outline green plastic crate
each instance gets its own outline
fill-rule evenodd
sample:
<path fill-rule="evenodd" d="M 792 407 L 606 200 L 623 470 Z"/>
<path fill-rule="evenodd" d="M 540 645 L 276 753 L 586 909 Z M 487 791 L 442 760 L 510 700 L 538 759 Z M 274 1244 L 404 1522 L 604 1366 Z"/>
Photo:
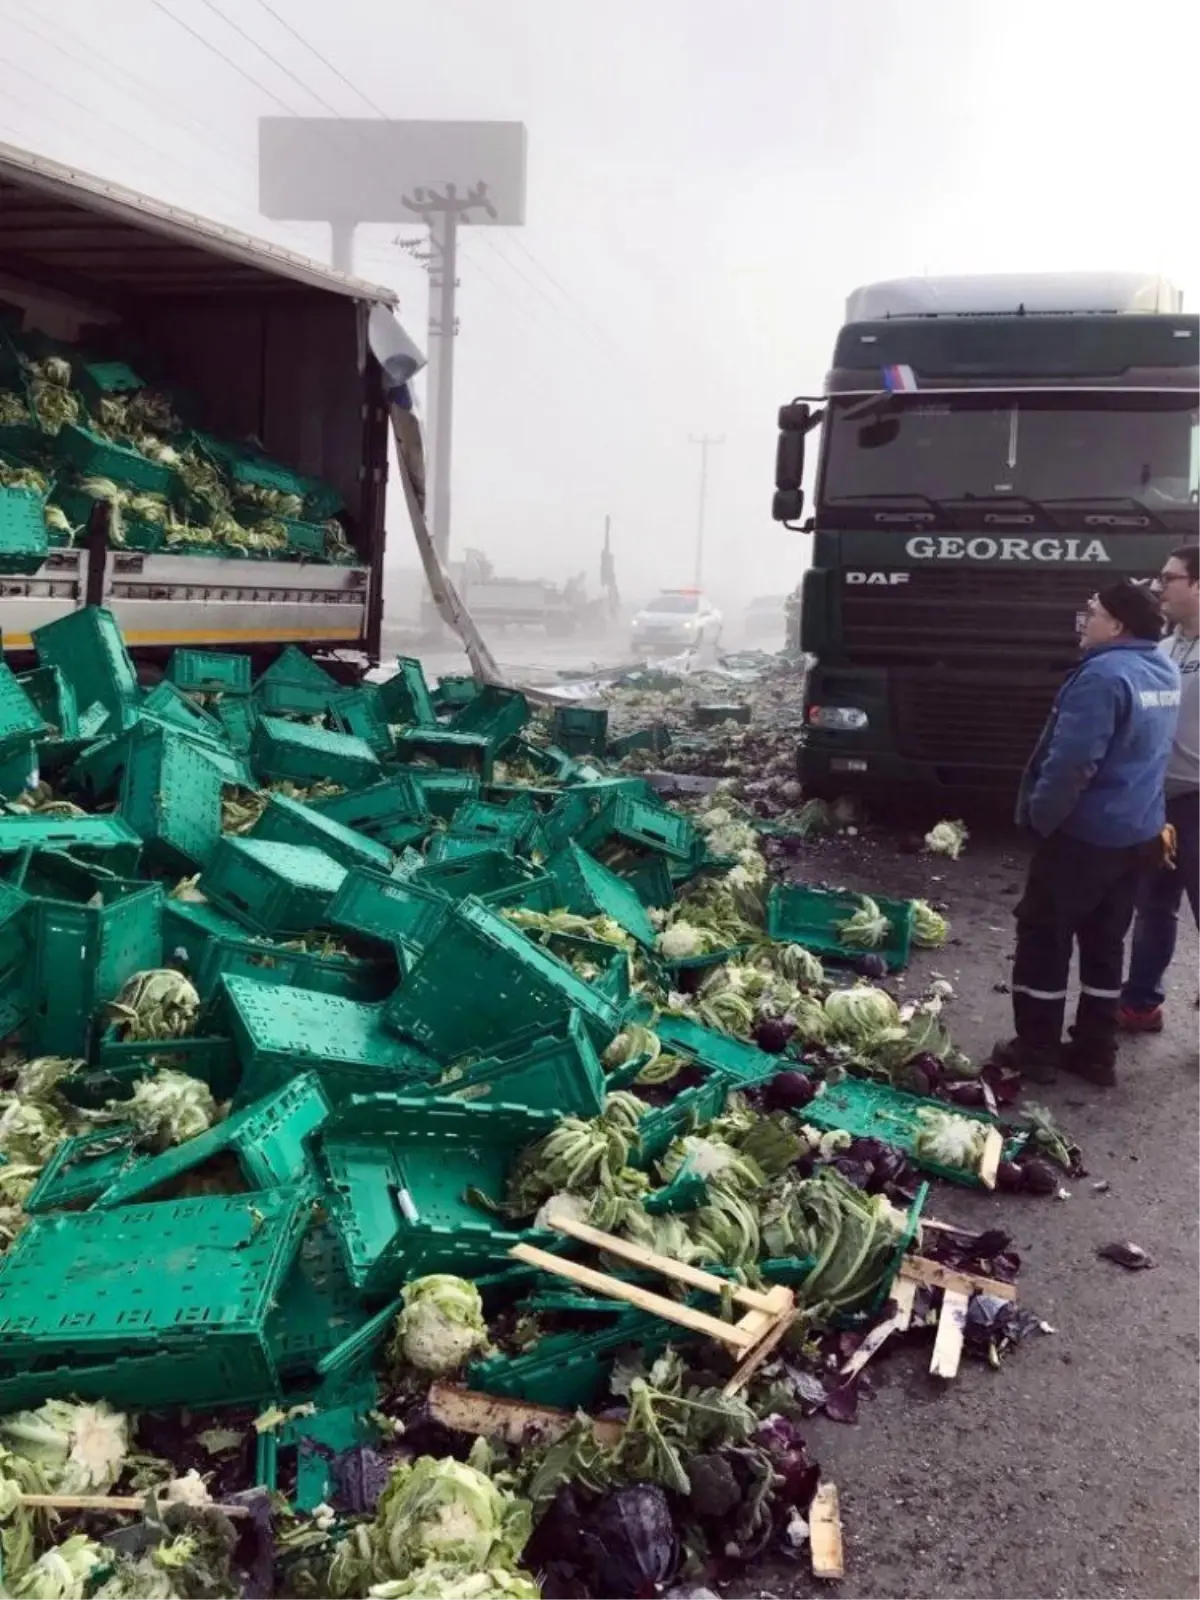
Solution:
<path fill-rule="evenodd" d="M 478 797 L 481 787 L 479 776 L 472 772 L 439 771 L 426 767 L 409 767 L 394 775 L 410 777 L 417 787 L 425 814 L 447 821 L 451 820 L 459 807 L 468 800 Z"/>
<path fill-rule="evenodd" d="M 94 1052 L 95 1065 L 76 1070 L 58 1082 L 58 1090 L 64 1100 L 85 1110 L 99 1110 L 112 1101 L 129 1100 L 138 1082 L 164 1067 L 176 1070 L 207 1084 L 216 1100 L 223 1103 L 233 1098 L 240 1080 L 240 1068 L 231 1039 L 195 1035 L 168 1041 L 134 1041 L 117 1039 L 115 1029 L 106 1027 Z"/>
<path fill-rule="evenodd" d="M 305 1237 L 265 1329 L 272 1362 L 282 1378 L 293 1382 L 305 1377 L 318 1378 L 321 1361 L 365 1328 L 372 1319 L 350 1280 L 340 1242 L 332 1225 L 327 1222 L 316 1224 Z"/>
<path fill-rule="evenodd" d="M 425 851 L 426 861 L 431 864 L 457 860 L 484 852 L 494 851 L 510 856 L 516 856 L 515 843 L 510 839 L 498 839 L 472 834 L 463 835 L 454 830 L 434 833 L 429 839 Z"/>
<path fill-rule="evenodd" d="M 215 703 L 214 712 L 232 749 L 240 755 L 246 755 L 250 751 L 257 714 L 256 704 L 252 698 L 232 693 L 222 693 Z"/>
<path fill-rule="evenodd" d="M 494 849 L 486 849 L 458 859 L 427 863 L 413 872 L 412 881 L 423 887 L 436 889 L 452 900 L 459 901 L 472 897 L 492 907 L 511 906 L 545 912 L 555 909 L 558 902 L 557 886 L 552 876 L 529 863 Z"/>
<path fill-rule="evenodd" d="M 260 677 L 254 687 L 254 694 L 264 711 L 273 715 L 283 714 L 297 716 L 324 715 L 342 687 L 335 678 L 294 645 L 288 645 Z"/>
<path fill-rule="evenodd" d="M 508 1171 L 519 1151 L 542 1136 L 553 1122 L 553 1115 L 499 1102 L 476 1105 L 467 1102 L 381 1094 L 351 1097 L 335 1114 L 320 1145 L 320 1160 L 326 1176 L 326 1201 L 331 1220 L 342 1241 L 351 1279 L 364 1294 L 391 1294 L 413 1276 L 440 1271 L 470 1273 L 503 1261 L 522 1235 L 465 1198 L 474 1189 L 496 1201 L 503 1198 Z"/>
<path fill-rule="evenodd" d="M 197 701 L 171 682 L 164 678 L 147 694 L 142 704 L 142 713 L 188 732 L 205 741 L 223 744 L 225 739 L 224 729 L 218 719 L 199 705 Z"/>
<path fill-rule="evenodd" d="M 253 977 L 229 977 L 224 980 L 229 1020 L 244 1072 L 237 1103 L 249 1103 L 292 1079 L 298 1071 L 315 1071 L 330 1102 L 336 1105 L 350 1095 L 433 1081 L 441 1071 L 440 1065 L 414 1046 L 399 1040 L 383 1026 L 382 1007 L 305 990 L 285 989 Z"/>
<path fill-rule="evenodd" d="M 143 380 L 125 363 L 114 361 L 110 362 L 90 362 L 77 369 L 74 378 L 74 384 L 93 406 L 107 396 L 129 395 L 145 387 Z"/>
<path fill-rule="evenodd" d="M 33 967 L 25 1039 L 29 1054 L 87 1058 L 98 1011 L 135 973 L 162 965 L 162 888 L 156 884 L 132 888 L 120 882 L 99 880 L 84 904 L 46 898 L 37 899 L 32 908 Z"/>
<path fill-rule="evenodd" d="M 918 1112 L 925 1107 L 944 1113 L 950 1111 L 989 1128 L 997 1125 L 996 1119 L 983 1112 L 963 1108 L 935 1098 L 915 1096 L 872 1081 L 848 1078 L 827 1087 L 803 1108 L 802 1120 L 822 1130 L 842 1129 L 858 1138 L 875 1138 L 904 1152 L 915 1164 L 941 1178 L 969 1186 L 979 1186 L 978 1176 L 958 1168 L 945 1168 L 918 1158 L 915 1141 L 922 1126 Z M 1015 1159 L 1025 1144 L 1025 1136 L 1019 1133 L 1005 1142 L 1004 1159 Z"/>
<path fill-rule="evenodd" d="M 141 454 L 136 450 L 113 442 L 77 424 L 62 427 L 57 437 L 57 452 L 59 459 L 69 464 L 82 477 L 98 477 L 110 479 L 121 486 L 144 492 L 168 495 L 173 487 L 173 475 L 170 468 Z"/>
<path fill-rule="evenodd" d="M 619 761 L 637 752 L 648 751 L 657 754 L 663 754 L 669 749 L 672 741 L 670 729 L 664 724 L 658 723 L 645 728 L 637 729 L 609 739 L 605 753 L 610 760 Z"/>
<path fill-rule="evenodd" d="M 126 1166 L 97 1197 L 96 1206 L 102 1210 L 141 1201 L 220 1154 L 230 1153 L 236 1157 L 248 1190 L 268 1190 L 299 1184 L 311 1173 L 311 1141 L 329 1118 L 330 1106 L 315 1074 L 302 1074 L 271 1095 L 243 1108 L 185 1143 Z"/>
<path fill-rule="evenodd" d="M 131 874 L 137 869 L 142 853 L 142 840 L 134 829 L 120 816 L 94 815 L 62 817 L 37 813 L 7 815 L 0 824 L 0 857 L 28 850 L 64 852 L 81 861 L 91 861 L 118 875 Z"/>
<path fill-rule="evenodd" d="M 167 664 L 166 678 L 180 689 L 188 692 L 249 694 L 252 684 L 252 662 L 248 655 L 183 648 L 174 650 Z"/>
<path fill-rule="evenodd" d="M 633 1163 L 642 1167 L 659 1158 L 676 1138 L 694 1131 L 721 1114 L 731 1092 L 738 1086 L 722 1072 L 711 1070 L 702 1082 L 680 1091 L 666 1105 L 652 1107 L 640 1121 L 638 1129 L 639 1144 Z"/>
<path fill-rule="evenodd" d="M 120 808 L 122 817 L 145 843 L 149 859 L 169 870 L 187 873 L 204 868 L 220 840 L 222 821 L 222 776 L 204 753 L 186 739 L 152 726 L 135 734 L 122 782 Z"/>
<path fill-rule="evenodd" d="M 776 1074 L 786 1065 L 781 1057 L 763 1051 L 754 1046 L 711 1029 L 684 1017 L 663 1015 L 656 1022 L 655 1029 L 665 1048 L 672 1053 L 681 1054 L 719 1071 L 739 1085 L 748 1087 L 762 1083 Z"/>
<path fill-rule="evenodd" d="M 486 684 L 471 700 L 453 715 L 449 727 L 456 733 L 477 735 L 486 738 L 498 755 L 516 739 L 532 719 L 532 712 L 526 697 L 519 691 Z"/>
<path fill-rule="evenodd" d="M 498 1101 L 552 1114 L 556 1120 L 571 1115 L 589 1119 L 598 1115 L 604 1106 L 605 1077 L 601 1062 L 580 1014 L 571 1012 L 565 1030 L 512 1053 L 491 1056 L 465 1068 L 431 1088 L 430 1093 L 478 1104 Z"/>
<path fill-rule="evenodd" d="M 611 1395 L 609 1381 L 615 1359 L 624 1349 L 640 1349 L 646 1362 L 652 1362 L 670 1344 L 684 1341 L 690 1335 L 678 1326 L 621 1304 L 621 1311 L 607 1327 L 542 1336 L 531 1349 L 514 1356 L 496 1354 L 474 1362 L 467 1368 L 467 1381 L 472 1389 L 507 1397 L 524 1399 L 570 1411 L 585 1410 L 604 1403 Z M 594 1302 L 602 1311 L 608 1302 Z"/>
<path fill-rule="evenodd" d="M 169 897 L 164 901 L 163 922 L 164 952 L 170 963 L 180 965 L 194 980 L 206 953 L 212 943 L 225 941 L 242 942 L 249 938 L 245 925 L 229 914 L 206 902 Z M 265 947 L 270 948 L 269 941 L 263 940 Z"/>
<path fill-rule="evenodd" d="M 389 724 L 403 726 L 433 728 L 437 726 L 437 715 L 421 663 L 413 658 L 399 658 L 396 673 L 381 682 L 378 686 L 383 712 Z"/>
<path fill-rule="evenodd" d="M 570 934 L 552 932 L 539 937 L 538 941 L 569 966 L 622 1010 L 629 1003 L 631 992 L 631 962 L 626 951 L 606 942 Z M 583 973 L 581 966 L 594 970 L 594 975 Z"/>
<path fill-rule="evenodd" d="M 20 889 L 0 880 L 0 973 L 8 974 L 25 965 L 31 955 L 30 897 Z M 0 821 L 0 831 L 4 822 Z"/>
<path fill-rule="evenodd" d="M 0 1262 L 0 1404 L 5 1410 L 38 1404 L 48 1397 L 105 1398 L 120 1406 L 223 1405 L 262 1400 L 278 1392 L 278 1381 L 265 1335 L 267 1323 L 312 1217 L 312 1189 L 299 1186 L 230 1197 L 206 1197 L 77 1213 L 56 1213 L 31 1219 Z"/>
<path fill-rule="evenodd" d="M 485 735 L 448 729 L 413 728 L 396 734 L 395 745 L 398 758 L 405 763 L 427 762 L 439 767 L 468 771 L 484 783 L 491 780 L 495 759 L 495 746 Z"/>
<path fill-rule="evenodd" d="M 648 912 L 634 890 L 623 880 L 605 867 L 575 843 L 569 842 L 566 847 L 550 860 L 548 867 L 559 888 L 559 903 L 564 909 L 582 916 L 607 916 L 616 922 L 646 949 L 654 950 L 657 940 L 657 934 Z"/>
<path fill-rule="evenodd" d="M 473 1051 L 495 1048 L 496 1043 L 538 1027 L 550 1033 L 566 1026 L 572 1009 L 580 1011 L 596 1044 L 604 1049 L 620 1028 L 620 1011 L 611 1001 L 577 976 L 565 963 L 537 945 L 487 905 L 470 898 L 452 909 L 426 946 L 425 951 L 384 1009 L 385 1022 L 397 1033 L 448 1064 Z"/>
<path fill-rule="evenodd" d="M 205 1082 L 212 1089 L 215 1099 L 224 1102 L 231 1098 L 241 1074 L 231 1038 L 200 1031 L 177 1039 L 151 1040 L 121 1038 L 117 1027 L 109 1023 L 100 1034 L 92 1055 L 95 1071 L 108 1074 L 131 1090 L 138 1077 L 161 1067 L 169 1067 Z M 125 1098 L 124 1091 L 111 1097 Z"/>
<path fill-rule="evenodd" d="M 863 896 L 845 891 L 820 889 L 801 884 L 779 884 L 770 889 L 767 904 L 767 931 L 775 942 L 799 944 L 821 956 L 853 962 L 864 952 L 841 942 L 836 925 L 851 918 L 861 907 Z M 873 953 L 881 956 L 892 971 L 907 965 L 911 951 L 914 912 L 913 901 L 888 899 L 877 895 L 872 897 L 891 925 L 887 938 Z"/>
<path fill-rule="evenodd" d="M 551 735 L 553 743 L 573 755 L 586 754 L 605 755 L 608 725 L 608 712 L 606 708 L 591 708 L 579 706 L 559 706 L 554 712 Z"/>
<path fill-rule="evenodd" d="M 17 681 L 31 700 L 44 726 L 34 737 L 41 738 L 48 735 L 62 741 L 71 741 L 79 737 L 79 719 L 77 703 L 72 687 L 57 667 L 39 667 L 17 676 Z M 0 692 L 0 703 L 5 698 Z"/>
<path fill-rule="evenodd" d="M 319 848 L 226 836 L 219 841 L 202 873 L 199 888 L 209 899 L 259 933 L 270 935 L 293 933 L 304 934 L 323 924 L 328 906 L 345 879 L 347 869 Z"/>
<path fill-rule="evenodd" d="M 475 698 L 481 686 L 473 677 L 462 675 L 442 675 L 432 691 L 432 701 L 437 708 L 458 709 L 468 704 Z"/>
<path fill-rule="evenodd" d="M 415 779 L 408 773 L 393 773 L 366 787 L 308 802 L 309 809 L 318 815 L 385 843 L 388 832 L 395 827 L 429 822 L 425 800 Z"/>
<path fill-rule="evenodd" d="M 34 574 L 43 566 L 50 549 L 44 514 L 45 497 L 36 490 L 0 486 L 0 574 Z"/>
<path fill-rule="evenodd" d="M 5 761 L 26 751 L 31 741 L 37 740 L 47 732 L 46 722 L 36 703 L 16 676 L 6 664 L 0 661 L 0 761 Z"/>
<path fill-rule="evenodd" d="M 326 921 L 330 927 L 358 937 L 397 947 L 406 956 L 409 965 L 422 953 L 447 916 L 450 904 L 448 897 L 436 889 L 410 880 L 400 880 L 357 868 L 349 873 L 328 909 Z"/>
<path fill-rule="evenodd" d="M 26 1199 L 24 1209 L 30 1216 L 54 1211 L 82 1209 L 92 1205 L 111 1183 L 142 1158 L 137 1129 L 133 1125 L 116 1123 L 94 1128 L 65 1140 L 56 1148 Z"/>
<path fill-rule="evenodd" d="M 205 1002 L 220 995 L 222 980 L 233 975 L 259 978 L 282 988 L 304 989 L 364 1002 L 381 1001 L 395 988 L 398 976 L 396 961 L 351 957 L 338 954 L 322 955 L 308 950 L 290 949 L 275 942 L 245 938 L 212 940 L 207 946 L 192 979 Z M 214 1007 L 214 1016 L 221 1017 L 219 999 Z"/>
<path fill-rule="evenodd" d="M 367 683 L 354 688 L 342 690 L 334 696 L 331 705 L 331 713 L 339 730 L 362 739 L 382 759 L 389 757 L 394 750 L 394 740 L 381 700 L 381 692 L 378 685 Z"/>
<path fill-rule="evenodd" d="M 545 849 L 545 842 L 538 813 L 528 807 L 499 805 L 481 800 L 468 800 L 460 806 L 453 819 L 453 831 L 460 836 L 472 836 L 511 845 L 517 852 L 527 856 Z"/>
<path fill-rule="evenodd" d="M 379 758 L 364 741 L 353 736 L 286 721 L 274 716 L 263 715 L 256 721 L 251 744 L 251 764 L 256 774 L 263 780 L 291 780 L 303 785 L 323 780 L 339 784 L 348 789 L 364 787 L 381 776 Z"/>
<path fill-rule="evenodd" d="M 384 846 L 305 803 L 283 795 L 272 796 L 250 833 L 251 838 L 280 843 L 315 846 L 346 868 L 364 867 L 387 874 L 393 861 L 392 852 Z"/>
<path fill-rule="evenodd" d="M 629 794 L 620 794 L 581 831 L 578 842 L 602 859 L 610 861 L 631 848 L 636 852 L 656 852 L 674 860 L 691 861 L 697 831 L 691 820 L 654 801 L 642 799 Z"/>
<path fill-rule="evenodd" d="M 102 608 L 90 607 L 68 614 L 31 632 L 40 665 L 58 667 L 73 690 L 79 707 L 90 707 L 98 702 L 110 714 L 114 733 L 133 719 L 140 697 L 135 670 L 113 614 Z"/>
<path fill-rule="evenodd" d="M 0 762 L 0 799 L 14 800 L 36 785 L 39 775 L 39 750 L 34 741 L 30 740 L 17 748 Z"/>

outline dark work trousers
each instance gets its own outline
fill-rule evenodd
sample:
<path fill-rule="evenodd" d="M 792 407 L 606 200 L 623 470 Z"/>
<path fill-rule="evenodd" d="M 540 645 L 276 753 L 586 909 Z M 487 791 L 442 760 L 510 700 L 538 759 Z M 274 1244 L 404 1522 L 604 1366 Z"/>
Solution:
<path fill-rule="evenodd" d="M 1186 894 L 1193 917 L 1200 926 L 1200 794 L 1195 791 L 1166 800 L 1167 820 L 1176 828 L 1176 860 L 1174 865 L 1159 863 L 1146 873 L 1139 890 L 1128 976 L 1122 1002 L 1134 1011 L 1150 1011 L 1162 1006 L 1165 998 L 1164 979 L 1174 954 L 1181 902 Z"/>
<path fill-rule="evenodd" d="M 1114 849 L 1098 847 L 1060 833 L 1039 842 L 1031 862 L 1023 895 L 1016 908 L 1017 940 L 1012 986 L 1015 1029 L 1022 1051 L 1033 1061 L 1053 1064 L 1061 1047 L 1073 946 L 1078 943 L 1081 993 L 1072 1034 L 1077 1048 L 1098 1062 L 1113 1062 L 1116 1051 L 1117 1024 L 1124 964 L 1124 940 L 1132 918 L 1140 878 L 1159 847 L 1157 839 L 1146 845 Z"/>

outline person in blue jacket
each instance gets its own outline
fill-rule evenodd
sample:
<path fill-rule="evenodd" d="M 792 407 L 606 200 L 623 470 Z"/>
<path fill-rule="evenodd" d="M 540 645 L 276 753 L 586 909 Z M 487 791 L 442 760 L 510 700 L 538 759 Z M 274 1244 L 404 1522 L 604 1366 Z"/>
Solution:
<path fill-rule="evenodd" d="M 1163 622 L 1152 591 L 1125 580 L 1101 590 L 1090 602 L 1082 635 L 1083 659 L 1063 684 L 1022 781 L 1016 820 L 1039 836 L 1017 911 L 1017 941 L 1011 989 L 1016 1038 L 1005 1053 L 1030 1077 L 1046 1079 L 1058 1066 L 1100 1085 L 1115 1083 L 1116 1042 L 1123 973 L 1123 949 L 1141 876 L 1161 852 L 1165 820 L 1164 779 L 1180 705 L 1180 678 L 1174 663 L 1158 647 Z M 1070 1042 L 1064 1046 L 1063 1033 L 1072 951 L 1078 943 L 1081 993 Z"/>

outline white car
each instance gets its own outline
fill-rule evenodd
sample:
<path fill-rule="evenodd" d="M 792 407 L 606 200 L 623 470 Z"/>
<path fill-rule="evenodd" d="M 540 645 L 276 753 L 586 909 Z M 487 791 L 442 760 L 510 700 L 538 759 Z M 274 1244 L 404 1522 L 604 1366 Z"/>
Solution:
<path fill-rule="evenodd" d="M 699 590 L 665 590 L 653 599 L 634 617 L 632 625 L 632 645 L 635 652 L 650 654 L 672 650 L 676 651 L 705 644 L 716 644 L 720 639 L 723 616 Z"/>

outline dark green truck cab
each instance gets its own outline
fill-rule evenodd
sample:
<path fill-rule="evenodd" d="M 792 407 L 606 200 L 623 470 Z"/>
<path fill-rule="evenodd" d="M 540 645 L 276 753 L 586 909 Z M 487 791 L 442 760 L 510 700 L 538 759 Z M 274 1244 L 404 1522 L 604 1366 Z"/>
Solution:
<path fill-rule="evenodd" d="M 813 538 L 801 593 L 798 639 L 809 660 L 800 774 L 810 794 L 852 790 L 998 792 L 1014 788 L 1058 686 L 1077 657 L 1078 620 L 1096 589 L 1121 577 L 1150 580 L 1171 548 L 1197 538 L 1199 320 L 1181 313 L 1177 295 L 1161 281 L 1121 273 L 1004 278 L 903 280 L 854 292 L 820 401 L 795 401 L 780 410 L 774 517 Z M 803 524 L 805 437 L 821 424 L 811 517 Z"/>

